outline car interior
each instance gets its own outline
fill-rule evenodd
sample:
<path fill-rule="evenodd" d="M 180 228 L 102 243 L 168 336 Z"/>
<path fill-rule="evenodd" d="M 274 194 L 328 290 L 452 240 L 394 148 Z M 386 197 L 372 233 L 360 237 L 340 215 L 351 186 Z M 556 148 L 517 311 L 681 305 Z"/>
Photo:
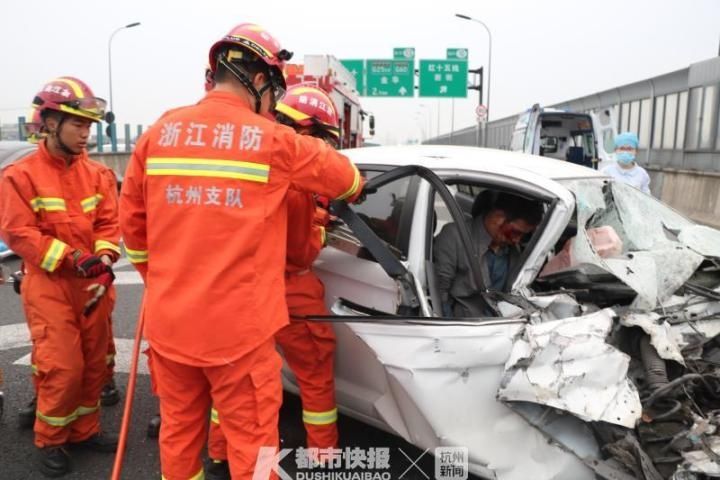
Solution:
<path fill-rule="evenodd" d="M 543 203 L 544 209 L 547 214 L 549 206 L 540 199 L 534 198 L 525 193 L 467 181 L 456 181 L 447 184 L 467 221 L 490 209 L 500 193 L 508 193 Z M 437 283 L 433 260 L 433 246 L 439 233 L 445 225 L 453 221 L 444 202 L 436 195 L 433 202 L 432 221 L 429 228 L 426 255 L 426 268 L 428 296 L 433 304 L 438 304 L 440 296 L 438 292 L 432 292 Z M 528 253 L 542 228 L 540 226 L 535 231 L 524 236 L 518 247 L 523 254 L 521 258 L 520 265 L 524 263 L 524 254 Z M 514 279 L 520 271 L 510 271 L 510 278 Z"/>
<path fill-rule="evenodd" d="M 351 206 L 354 212 L 380 239 L 385 247 L 399 260 L 407 260 L 408 256 L 415 203 L 421 179 L 416 176 L 408 176 L 385 184 L 369 195 L 364 202 Z M 542 201 L 521 192 L 471 181 L 454 179 L 446 184 L 465 219 L 470 220 L 490 207 L 500 193 L 509 193 L 537 201 Z M 424 289 L 424 293 L 434 314 L 441 317 L 440 299 L 437 290 L 437 280 L 434 267 L 433 246 L 435 239 L 445 225 L 453 221 L 450 211 L 440 196 L 435 192 L 432 203 L 432 220 L 429 224 L 427 234 L 425 260 L 425 278 L 418 279 Z M 346 252 L 366 260 L 377 261 L 371 252 L 355 238 L 354 234 L 346 227 L 332 233 L 330 244 Z M 519 245 L 519 250 L 524 253 L 529 253 L 537 233 L 542 230 L 541 226 L 533 232 L 524 236 Z M 363 173 L 369 180 L 384 172 L 363 170 Z M 420 308 L 412 309 L 403 308 L 403 314 L 420 315 Z M 520 271 L 509 271 L 510 279 L 516 278 Z M 344 233 L 346 237 L 345 242 L 337 239 Z M 519 260 L 519 265 L 524 264 L 524 256 Z M 546 213 L 550 205 L 544 203 Z"/>
<path fill-rule="evenodd" d="M 591 122 L 589 118 L 559 114 L 543 114 L 540 126 L 540 140 L 539 155 L 566 161 L 580 165 L 592 168 L 595 155 L 595 140 Z"/>

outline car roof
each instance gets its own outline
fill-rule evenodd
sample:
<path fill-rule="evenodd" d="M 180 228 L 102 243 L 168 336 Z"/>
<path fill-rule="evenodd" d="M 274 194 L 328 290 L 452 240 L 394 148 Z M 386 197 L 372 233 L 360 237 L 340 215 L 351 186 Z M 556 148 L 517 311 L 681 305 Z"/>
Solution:
<path fill-rule="evenodd" d="M 37 148 L 37 145 L 29 142 L 21 141 L 0 141 L 0 169 L 21 158 L 22 158 L 31 153 Z"/>
<path fill-rule="evenodd" d="M 595 170 L 564 161 L 550 158 L 510 151 L 475 147 L 439 145 L 409 145 L 351 149 L 342 151 L 356 163 L 401 166 L 410 164 L 423 166 L 433 170 L 462 170 L 474 172 L 508 175 L 530 181 L 537 176 L 552 180 L 587 178 L 605 178 L 606 176 Z"/>

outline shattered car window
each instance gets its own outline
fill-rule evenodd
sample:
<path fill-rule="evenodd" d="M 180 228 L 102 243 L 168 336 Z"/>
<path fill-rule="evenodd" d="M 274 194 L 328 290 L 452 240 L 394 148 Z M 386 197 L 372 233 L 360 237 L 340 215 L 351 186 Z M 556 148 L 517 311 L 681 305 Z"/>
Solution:
<path fill-rule="evenodd" d="M 624 293 L 617 289 L 607 293 L 607 305 L 631 302 L 622 300 L 623 295 L 632 297 L 632 307 L 650 310 L 665 301 L 693 275 L 703 261 L 703 256 L 678 240 L 678 234 L 695 224 L 653 198 L 628 185 L 598 179 L 571 180 L 563 184 L 576 196 L 577 234 L 564 246 L 565 261 L 559 263 L 552 259 L 547 263 L 560 265 L 554 271 L 562 270 L 566 273 L 578 266 L 591 278 L 609 274 L 631 290 Z"/>
<path fill-rule="evenodd" d="M 603 186 L 603 195 L 604 205 L 591 217 L 588 227 L 607 225 L 613 225 L 622 239 L 627 251 L 640 250 L 649 250 L 662 244 L 667 244 L 674 241 L 671 236 L 673 232 L 695 224 L 656 200 L 637 189 L 625 184 L 617 182 L 610 182 Z M 599 188 L 598 182 L 585 182 L 594 184 L 591 188 Z"/>

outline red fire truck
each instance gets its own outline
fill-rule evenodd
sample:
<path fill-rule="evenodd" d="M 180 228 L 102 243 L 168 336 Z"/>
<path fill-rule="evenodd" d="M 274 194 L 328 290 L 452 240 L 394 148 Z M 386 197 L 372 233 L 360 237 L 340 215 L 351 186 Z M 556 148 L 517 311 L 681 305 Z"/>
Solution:
<path fill-rule="evenodd" d="M 341 62 L 331 55 L 305 55 L 303 64 L 288 64 L 285 71 L 288 86 L 303 83 L 314 85 L 324 90 L 334 102 L 340 118 L 341 140 L 341 148 L 350 148 L 361 147 L 364 141 L 363 130 L 364 119 L 368 115 L 369 125 L 369 136 L 374 135 L 374 117 L 367 112 L 362 110 L 355 80 L 352 74 L 343 66 Z"/>

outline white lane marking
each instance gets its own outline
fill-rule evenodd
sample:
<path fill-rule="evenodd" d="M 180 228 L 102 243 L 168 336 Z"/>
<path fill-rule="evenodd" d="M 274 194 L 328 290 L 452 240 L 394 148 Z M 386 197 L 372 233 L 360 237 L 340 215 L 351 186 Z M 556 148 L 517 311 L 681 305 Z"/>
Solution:
<path fill-rule="evenodd" d="M 25 323 L 18 323 L 8 325 L 0 326 L 0 351 L 21 348 L 26 348 L 31 346 L 29 331 Z M 134 340 L 123 338 L 115 338 L 115 343 L 117 352 L 115 360 L 116 364 L 115 371 L 128 373 L 130 369 L 132 351 Z M 148 374 L 146 355 L 141 354 L 138 366 L 138 372 L 142 374 Z M 28 353 L 12 363 L 18 365 L 30 365 L 30 354 Z M 141 352 L 147 348 L 147 343 L 143 341 L 141 345 Z"/>
<path fill-rule="evenodd" d="M 130 261 L 126 258 L 121 258 L 112 266 L 115 268 L 123 268 L 123 267 L 131 265 Z"/>
<path fill-rule="evenodd" d="M 0 351 L 5 350 L 29 346 L 31 344 L 30 339 L 29 331 L 26 323 L 17 323 L 13 324 L 0 326 Z"/>
<path fill-rule="evenodd" d="M 129 373 L 131 364 L 131 361 L 134 339 L 115 338 L 115 344 L 117 352 L 115 359 L 115 372 Z M 142 352 L 147 348 L 147 344 L 144 340 L 141 345 L 141 351 L 138 364 L 138 373 L 146 375 L 149 374 L 147 363 L 147 357 Z M 15 365 L 30 365 L 30 354 L 28 353 L 12 363 Z"/>
<path fill-rule="evenodd" d="M 115 276 L 115 280 L 113 283 L 116 285 L 143 285 L 142 279 L 139 273 L 134 270 L 129 271 L 114 271 Z M 9 284 L 13 283 L 13 279 L 10 277 L 6 279 L 6 283 Z"/>
<path fill-rule="evenodd" d="M 116 277 L 113 283 L 116 285 L 143 285 L 142 279 L 139 273 L 133 270 L 134 271 L 122 271 L 114 272 Z"/>

